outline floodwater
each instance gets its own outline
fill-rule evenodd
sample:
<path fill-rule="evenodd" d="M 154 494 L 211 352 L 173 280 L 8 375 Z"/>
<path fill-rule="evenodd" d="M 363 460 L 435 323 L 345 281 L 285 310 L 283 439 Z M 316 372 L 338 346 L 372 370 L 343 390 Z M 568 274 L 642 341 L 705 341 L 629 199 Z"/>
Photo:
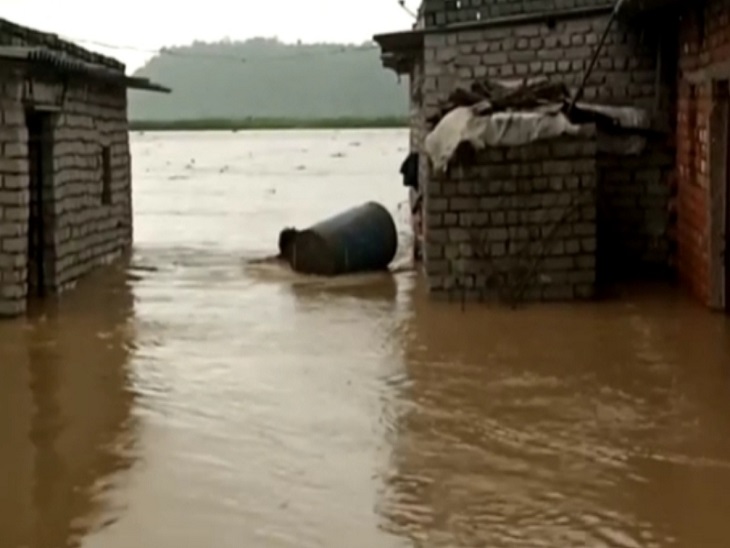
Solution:
<path fill-rule="evenodd" d="M 274 253 L 279 228 L 301 226 L 368 199 L 377 199 L 394 211 L 404 236 L 398 266 L 408 265 L 407 221 L 397 206 L 407 198 L 397 173 L 407 140 L 404 131 L 320 132 L 134 134 L 136 249 L 130 265 L 87 279 L 78 289 L 26 320 L 0 323 L 0 548 L 94 548 L 385 547 L 656 547 L 717 548 L 730 545 L 730 321 L 706 311 L 667 289 L 630 291 L 615 301 L 591 305 L 529 307 L 519 310 L 428 302 L 418 277 L 403 267 L 394 275 L 359 276 L 331 282 L 301 278 L 272 265 L 248 265 L 247 260 Z"/>

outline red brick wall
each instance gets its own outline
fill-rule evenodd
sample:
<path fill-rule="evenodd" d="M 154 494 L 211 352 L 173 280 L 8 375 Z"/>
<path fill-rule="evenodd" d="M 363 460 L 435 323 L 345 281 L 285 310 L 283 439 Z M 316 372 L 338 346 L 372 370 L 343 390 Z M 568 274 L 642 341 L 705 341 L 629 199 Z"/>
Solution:
<path fill-rule="evenodd" d="M 695 296 L 707 304 L 709 297 L 709 259 L 708 255 L 709 223 L 709 156 L 707 133 L 711 100 L 710 93 L 704 86 L 691 86 L 683 81 L 679 88 L 677 130 L 677 264 L 680 278 Z"/>
<path fill-rule="evenodd" d="M 710 202 L 710 142 L 709 127 L 713 104 L 712 82 L 704 81 L 693 84 L 687 79 L 687 74 L 719 61 L 730 60 L 730 0 L 709 0 L 686 9 L 680 19 L 679 81 L 677 118 L 677 264 L 680 278 L 694 295 L 704 303 L 709 305 L 710 293 L 710 258 L 709 254 Z"/>

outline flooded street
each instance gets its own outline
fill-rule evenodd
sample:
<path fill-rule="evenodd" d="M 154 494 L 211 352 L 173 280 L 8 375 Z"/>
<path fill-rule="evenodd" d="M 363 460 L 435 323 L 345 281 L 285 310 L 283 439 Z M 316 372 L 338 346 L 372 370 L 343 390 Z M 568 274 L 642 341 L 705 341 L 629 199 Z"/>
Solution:
<path fill-rule="evenodd" d="M 409 264 L 407 219 L 398 206 L 407 198 L 398 173 L 408 139 L 405 131 L 306 132 L 133 134 L 136 250 L 128 268 L 112 268 L 26 320 L 0 323 L 0 548 L 160 548 L 319 547 L 334 548 L 459 547 L 724 548 L 730 544 L 727 504 L 730 500 L 730 319 L 710 313 L 669 290 L 634 290 L 615 301 L 586 305 L 536 306 L 519 310 L 428 302 L 422 282 L 410 271 L 329 281 L 303 278 L 272 265 L 249 265 L 246 261 L 274 253 L 280 228 L 305 225 L 372 198 L 389 207 L 402 231 L 398 265 Z"/>

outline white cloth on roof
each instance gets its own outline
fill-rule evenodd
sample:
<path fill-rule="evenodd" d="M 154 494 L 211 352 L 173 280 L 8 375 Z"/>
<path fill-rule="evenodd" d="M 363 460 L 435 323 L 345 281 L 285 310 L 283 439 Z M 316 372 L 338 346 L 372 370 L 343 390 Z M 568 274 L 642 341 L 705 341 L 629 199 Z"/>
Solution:
<path fill-rule="evenodd" d="M 564 135 L 577 136 L 593 130 L 572 123 L 560 110 L 559 105 L 538 110 L 521 112 L 500 112 L 484 116 L 476 115 L 471 107 L 458 107 L 449 112 L 429 134 L 425 140 L 425 149 L 436 171 L 441 171 L 445 169 L 460 144 L 466 142 L 478 150 L 486 147 L 515 146 L 525 145 L 536 141 L 559 137 Z"/>

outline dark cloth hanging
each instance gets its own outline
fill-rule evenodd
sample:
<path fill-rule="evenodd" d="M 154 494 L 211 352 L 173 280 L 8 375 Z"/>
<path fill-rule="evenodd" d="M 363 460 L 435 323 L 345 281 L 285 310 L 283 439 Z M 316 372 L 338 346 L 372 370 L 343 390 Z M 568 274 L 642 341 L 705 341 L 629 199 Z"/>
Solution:
<path fill-rule="evenodd" d="M 403 182 L 404 186 L 419 190 L 419 179 L 418 175 L 419 167 L 419 155 L 415 152 L 411 152 L 406 158 L 401 165 L 400 172 L 403 176 Z"/>

